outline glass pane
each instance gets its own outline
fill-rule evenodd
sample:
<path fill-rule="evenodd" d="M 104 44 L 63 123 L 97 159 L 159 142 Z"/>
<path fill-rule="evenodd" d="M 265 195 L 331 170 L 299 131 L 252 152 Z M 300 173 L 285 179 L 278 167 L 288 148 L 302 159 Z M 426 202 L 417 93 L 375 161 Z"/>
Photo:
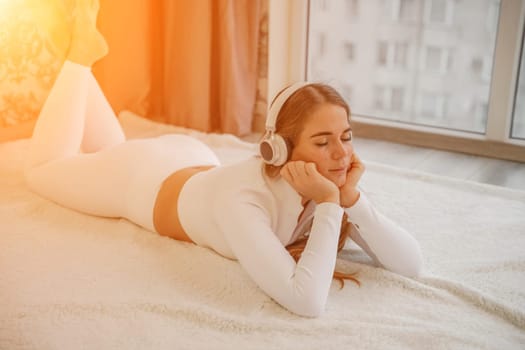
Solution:
<path fill-rule="evenodd" d="M 314 81 L 323 81 L 337 87 L 349 101 L 354 115 L 481 133 L 485 133 L 494 52 L 499 13 L 500 0 L 322 0 L 310 0 L 310 7 L 307 79 Z M 523 119 L 525 104 L 524 100 L 520 110 Z M 525 94 L 525 86 L 520 91 Z"/>
<path fill-rule="evenodd" d="M 511 137 L 514 138 L 525 139 L 525 54 L 524 50 L 525 42 L 525 37 L 524 35 L 522 46 L 519 77 L 517 90 L 513 117 L 511 131 Z"/>

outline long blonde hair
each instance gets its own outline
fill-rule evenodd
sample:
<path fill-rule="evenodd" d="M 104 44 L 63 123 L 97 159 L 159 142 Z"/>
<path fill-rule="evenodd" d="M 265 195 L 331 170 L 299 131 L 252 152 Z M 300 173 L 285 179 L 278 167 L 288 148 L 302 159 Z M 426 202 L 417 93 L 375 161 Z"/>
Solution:
<path fill-rule="evenodd" d="M 290 154 L 302 131 L 304 123 L 317 107 L 325 103 L 333 104 L 344 108 L 350 120 L 351 113 L 350 108 L 342 96 L 333 88 L 327 84 L 312 83 L 301 88 L 291 95 L 283 105 L 277 116 L 276 123 L 276 132 L 285 139 L 290 147 L 289 154 Z M 304 237 L 291 244 L 286 247 L 291 256 L 298 261 L 305 248 L 308 238 Z M 338 245 L 338 252 L 343 248 L 350 232 L 350 224 L 347 220 L 347 215 L 344 213 Z M 360 285 L 359 280 L 354 277 L 356 275 L 334 271 L 334 278 L 341 282 L 343 288 L 345 279 L 350 280 Z M 271 177 L 277 177 L 282 166 L 277 166 L 266 164 L 265 169 L 266 174 Z"/>

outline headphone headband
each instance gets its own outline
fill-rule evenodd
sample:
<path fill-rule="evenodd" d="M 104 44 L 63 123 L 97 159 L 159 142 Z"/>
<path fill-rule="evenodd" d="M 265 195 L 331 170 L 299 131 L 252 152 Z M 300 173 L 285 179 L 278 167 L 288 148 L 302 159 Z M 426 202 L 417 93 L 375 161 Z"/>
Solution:
<path fill-rule="evenodd" d="M 309 83 L 306 82 L 298 82 L 281 91 L 275 99 L 272 105 L 270 106 L 266 122 L 266 134 L 260 142 L 259 145 L 259 152 L 265 163 L 276 166 L 280 166 L 286 162 L 289 156 L 289 145 L 285 139 L 275 132 L 276 126 L 275 126 L 277 117 L 282 107 L 292 94 Z"/>
<path fill-rule="evenodd" d="M 276 126 L 275 127 L 277 117 L 282 107 L 291 95 L 301 88 L 305 86 L 311 84 L 307 82 L 296 82 L 286 88 L 277 96 L 272 104 L 269 109 L 268 115 L 266 121 L 266 131 L 275 132 Z"/>

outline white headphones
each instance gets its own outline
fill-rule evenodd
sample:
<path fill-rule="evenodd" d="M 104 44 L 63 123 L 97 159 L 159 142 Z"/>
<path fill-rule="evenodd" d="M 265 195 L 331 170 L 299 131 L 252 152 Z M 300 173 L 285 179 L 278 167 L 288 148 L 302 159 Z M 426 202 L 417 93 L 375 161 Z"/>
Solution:
<path fill-rule="evenodd" d="M 278 166 L 283 165 L 288 160 L 289 146 L 286 140 L 281 136 L 275 132 L 276 126 L 275 126 L 278 115 L 282 107 L 291 95 L 301 88 L 309 84 L 308 82 L 297 82 L 283 90 L 275 99 L 271 106 L 270 106 L 266 122 L 266 132 L 259 144 L 259 152 L 264 162 L 271 165 Z"/>

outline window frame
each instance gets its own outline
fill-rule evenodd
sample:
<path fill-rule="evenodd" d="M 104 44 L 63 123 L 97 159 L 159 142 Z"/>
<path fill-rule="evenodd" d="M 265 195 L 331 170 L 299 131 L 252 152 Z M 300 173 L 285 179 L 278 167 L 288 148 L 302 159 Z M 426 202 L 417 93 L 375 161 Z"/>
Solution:
<path fill-rule="evenodd" d="M 522 39 L 525 17 L 525 0 L 501 0 L 500 11 L 492 72 L 493 78 L 490 87 L 486 133 L 482 134 L 453 130 L 445 128 L 408 124 L 394 121 L 376 119 L 364 116 L 352 115 L 352 123 L 357 135 L 361 136 L 442 149 L 446 149 L 479 155 L 525 162 L 525 140 L 511 138 L 511 124 L 513 115 L 515 92 L 517 88 Z M 289 0 L 269 0 L 269 52 L 268 75 L 268 95 L 270 100 L 282 87 L 299 80 L 305 80 L 307 75 L 308 29 L 309 1 Z"/>

